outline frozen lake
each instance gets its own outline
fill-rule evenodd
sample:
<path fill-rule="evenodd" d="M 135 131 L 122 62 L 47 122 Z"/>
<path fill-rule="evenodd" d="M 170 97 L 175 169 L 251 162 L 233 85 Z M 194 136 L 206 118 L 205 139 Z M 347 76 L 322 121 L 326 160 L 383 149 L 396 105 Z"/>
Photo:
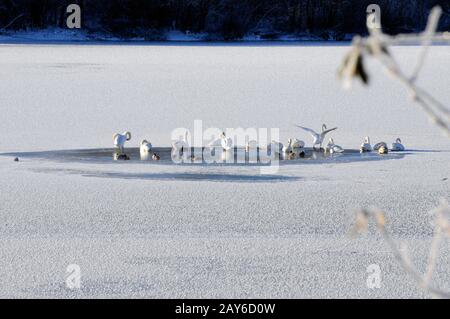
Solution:
<path fill-rule="evenodd" d="M 177 45 L 163 46 L 17 45 L 0 45 L 0 154 L 0 170 L 2 178 L 0 197 L 0 297 L 185 297 L 288 298 L 311 297 L 428 297 L 404 273 L 374 229 L 360 238 L 348 237 L 353 211 L 358 207 L 376 206 L 386 211 L 388 227 L 398 241 L 410 247 L 412 261 L 423 271 L 433 231 L 428 211 L 437 206 L 441 197 L 450 201 L 450 142 L 409 99 L 402 86 L 382 73 L 376 63 L 368 63 L 373 77 L 369 90 L 357 84 L 352 91 L 344 91 L 336 78 L 336 70 L 348 46 L 255 46 Z M 261 175 L 257 165 L 172 165 L 168 162 L 112 161 L 112 134 L 129 130 L 134 134 L 129 144 L 135 155 L 140 141 L 145 138 L 158 148 L 169 146 L 173 128 L 193 128 L 194 120 L 202 120 L 203 128 L 279 128 L 281 142 L 295 136 L 311 146 L 311 137 L 293 125 L 297 124 L 319 129 L 323 122 L 339 128 L 331 134 L 338 144 L 349 150 L 357 150 L 365 136 L 390 144 L 399 136 L 409 151 L 382 158 L 375 153 L 366 158 L 354 151 L 339 159 L 281 161 L 279 171 L 271 175 Z M 420 82 L 443 102 L 450 101 L 448 86 L 450 47 L 432 47 Z M 450 288 L 449 245 L 444 241 L 434 281 L 441 288 Z M 77 263 L 81 270 L 81 289 L 70 290 L 66 286 L 66 266 Z M 369 289 L 366 284 L 367 266 L 378 264 L 383 272 L 381 289 Z M 412 64 L 418 53 L 417 47 L 394 48 L 404 65 Z"/>

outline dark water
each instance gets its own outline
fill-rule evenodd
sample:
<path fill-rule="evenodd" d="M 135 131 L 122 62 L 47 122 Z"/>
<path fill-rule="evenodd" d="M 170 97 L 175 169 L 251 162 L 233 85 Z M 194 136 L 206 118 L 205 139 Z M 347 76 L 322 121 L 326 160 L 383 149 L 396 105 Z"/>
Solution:
<path fill-rule="evenodd" d="M 105 163 L 114 163 L 121 162 L 141 164 L 186 165 L 236 165 L 243 166 L 254 165 L 258 166 L 269 165 L 275 161 L 279 161 L 280 165 L 307 163 L 343 163 L 363 161 L 373 161 L 403 158 L 406 154 L 405 152 L 399 153 L 391 153 L 384 155 L 380 155 L 375 152 L 360 154 L 359 150 L 346 150 L 342 153 L 336 154 L 325 154 L 321 151 L 317 151 L 307 148 L 290 155 L 268 154 L 268 150 L 253 150 L 246 152 L 244 148 L 236 148 L 233 150 L 225 152 L 220 149 L 199 148 L 195 149 L 187 150 L 183 153 L 173 153 L 171 148 L 166 147 L 162 148 L 154 148 L 149 154 L 141 155 L 138 148 L 127 148 L 122 156 L 129 158 L 129 160 L 117 159 L 118 154 L 116 150 L 111 148 L 67 150 L 62 150 L 30 152 L 4 153 L 0 155 L 22 158 L 60 162 Z M 152 160 L 153 152 L 159 156 L 160 160 Z"/>

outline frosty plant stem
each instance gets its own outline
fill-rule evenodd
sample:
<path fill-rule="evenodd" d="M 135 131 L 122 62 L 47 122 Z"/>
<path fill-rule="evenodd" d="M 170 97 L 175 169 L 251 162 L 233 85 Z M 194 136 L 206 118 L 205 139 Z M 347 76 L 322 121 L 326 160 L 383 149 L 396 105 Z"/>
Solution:
<path fill-rule="evenodd" d="M 425 90 L 417 85 L 416 81 L 424 64 L 430 46 L 434 43 L 450 43 L 450 32 L 436 33 L 438 24 L 442 11 L 440 7 L 436 6 L 431 11 L 425 31 L 419 34 L 390 36 L 382 33 L 381 28 L 368 27 L 370 35 L 365 38 L 355 37 L 350 51 L 345 57 L 343 62 L 338 71 L 338 76 L 343 80 L 346 87 L 350 87 L 353 78 L 358 78 L 365 84 L 369 84 L 369 76 L 364 66 L 364 58 L 369 57 L 377 59 L 391 76 L 403 84 L 409 91 L 414 101 L 418 103 L 434 123 L 450 136 L 450 109 L 436 99 Z M 443 200 L 441 206 L 434 210 L 435 218 L 435 227 L 428 260 L 426 273 L 422 276 L 412 264 L 407 254 L 398 249 L 396 244 L 385 227 L 385 214 L 379 209 L 363 209 L 357 212 L 354 231 L 358 232 L 367 230 L 369 218 L 374 218 L 377 228 L 392 251 L 396 259 L 407 273 L 416 281 L 419 286 L 427 291 L 435 297 L 444 298 L 450 298 L 450 292 L 443 291 L 431 285 L 432 278 L 439 253 L 439 248 L 443 235 L 450 236 L 450 205 Z M 418 60 L 410 76 L 407 76 L 389 50 L 390 45 L 419 44 L 421 48 Z M 367 20 L 372 21 L 373 17 Z"/>
<path fill-rule="evenodd" d="M 438 33 L 436 31 L 442 11 L 439 6 L 432 8 L 425 31 L 420 34 L 390 36 L 385 34 L 378 28 L 369 28 L 370 36 L 363 38 L 356 36 L 353 40 L 353 44 L 351 50 L 345 57 L 343 62 L 338 71 L 338 76 L 343 80 L 346 87 L 350 87 L 352 78 L 359 77 L 365 85 L 369 83 L 369 77 L 364 65 L 364 58 L 369 57 L 377 59 L 391 76 L 406 86 L 412 97 L 422 108 L 427 114 L 433 122 L 446 132 L 450 138 L 450 109 L 441 103 L 425 90 L 417 85 L 416 82 L 423 65 L 431 44 L 436 42 L 441 43 L 450 43 L 450 32 Z M 412 72 L 411 76 L 407 76 L 403 70 L 398 65 L 397 61 L 389 50 L 389 46 L 402 44 L 421 44 L 421 49 L 417 63 Z"/>
<path fill-rule="evenodd" d="M 355 224 L 352 232 L 353 234 L 367 231 L 368 227 L 369 219 L 375 220 L 376 225 L 383 238 L 404 270 L 416 281 L 419 286 L 427 291 L 435 297 L 442 298 L 450 298 L 450 292 L 446 292 L 432 286 L 431 279 L 435 268 L 436 262 L 439 252 L 439 246 L 443 235 L 450 236 L 450 207 L 447 202 L 442 201 L 441 205 L 433 211 L 435 218 L 434 222 L 435 226 L 433 239 L 431 244 L 426 273 L 423 275 L 414 267 L 408 255 L 407 251 L 403 252 L 399 249 L 385 226 L 385 213 L 377 209 L 364 209 L 357 211 Z"/>

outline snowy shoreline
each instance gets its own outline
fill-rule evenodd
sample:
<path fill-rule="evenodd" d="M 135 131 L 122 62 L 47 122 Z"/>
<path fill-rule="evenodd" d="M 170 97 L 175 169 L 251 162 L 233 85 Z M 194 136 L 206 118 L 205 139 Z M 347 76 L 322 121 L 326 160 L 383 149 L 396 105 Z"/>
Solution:
<path fill-rule="evenodd" d="M 217 36 L 211 36 L 205 33 L 193 33 L 178 31 L 168 31 L 163 34 L 163 38 L 159 39 L 157 38 L 151 39 L 143 37 L 120 38 L 109 34 L 92 33 L 82 30 L 76 30 L 56 28 L 47 28 L 49 29 L 35 30 L 9 31 L 0 32 L 0 43 L 12 43 L 31 42 L 44 43 L 49 42 L 60 43 L 74 43 L 83 42 L 95 43 L 99 42 L 126 43 L 169 43 L 173 42 L 182 43 L 239 43 L 243 42 L 256 43 L 276 43 L 305 42 L 328 43 L 350 42 L 354 35 L 348 35 L 341 41 L 331 40 L 327 40 L 311 34 L 282 34 L 275 38 L 270 39 L 262 38 L 258 35 L 248 35 L 238 40 L 226 41 Z"/>

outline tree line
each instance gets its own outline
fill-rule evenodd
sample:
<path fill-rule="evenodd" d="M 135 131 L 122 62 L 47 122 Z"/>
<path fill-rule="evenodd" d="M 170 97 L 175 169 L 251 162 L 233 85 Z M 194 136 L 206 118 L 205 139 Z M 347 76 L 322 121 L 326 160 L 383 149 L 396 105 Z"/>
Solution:
<path fill-rule="evenodd" d="M 440 30 L 450 30 L 450 1 L 446 0 L 313 0 L 0 0 L 0 32 L 11 30 L 45 29 L 51 27 L 66 28 L 66 7 L 72 3 L 79 4 L 82 12 L 82 28 L 91 34 L 101 33 L 123 38 L 143 37 L 148 40 L 163 40 L 166 32 L 172 30 L 206 34 L 206 39 L 217 40 L 240 40 L 246 35 L 256 35 L 264 39 L 276 39 L 283 35 L 289 34 L 296 35 L 301 34 L 312 35 L 324 40 L 343 40 L 346 34 L 366 34 L 366 7 L 373 2 L 381 7 L 381 20 L 384 30 L 389 33 L 410 32 L 424 29 L 430 9 L 435 5 L 441 5 L 445 13 L 440 24 Z"/>

